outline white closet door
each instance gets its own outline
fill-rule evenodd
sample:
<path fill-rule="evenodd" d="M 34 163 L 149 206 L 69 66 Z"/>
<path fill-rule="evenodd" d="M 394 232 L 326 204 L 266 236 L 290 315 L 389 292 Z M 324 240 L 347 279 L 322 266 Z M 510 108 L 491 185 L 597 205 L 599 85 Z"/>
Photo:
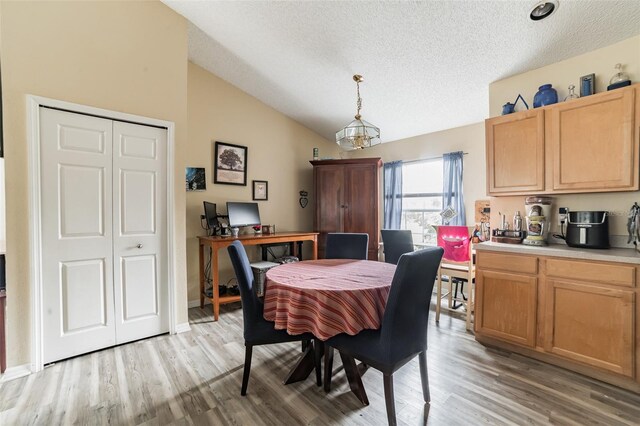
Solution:
<path fill-rule="evenodd" d="M 116 335 L 117 344 L 162 333 L 169 331 L 166 215 L 166 151 L 167 141 L 165 129 L 120 122 L 114 122 L 113 186 L 114 272 Z"/>
<path fill-rule="evenodd" d="M 113 304 L 112 225 L 111 219 L 112 201 L 112 121 L 88 116 L 41 108 L 40 112 L 41 186 L 43 309 L 43 342 L 45 363 L 87 352 L 115 344 L 115 330 Z"/>

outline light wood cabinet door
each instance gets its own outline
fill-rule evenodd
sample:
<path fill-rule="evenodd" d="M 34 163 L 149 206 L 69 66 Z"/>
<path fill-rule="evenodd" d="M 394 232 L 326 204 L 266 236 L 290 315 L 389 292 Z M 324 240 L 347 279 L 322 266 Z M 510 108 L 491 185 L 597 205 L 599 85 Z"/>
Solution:
<path fill-rule="evenodd" d="M 634 128 L 635 114 L 635 88 L 627 88 L 555 105 L 546 110 L 549 133 L 547 144 L 552 153 L 553 179 L 551 190 L 555 192 L 620 191 L 638 189 L 638 143 Z"/>
<path fill-rule="evenodd" d="M 543 191 L 545 187 L 544 171 L 545 147 L 544 110 L 533 110 L 489 119 L 485 121 L 486 137 L 486 148 L 488 177 L 487 184 L 487 191 L 489 195 L 506 195 L 510 193 L 524 194 Z"/>
<path fill-rule="evenodd" d="M 550 278 L 547 282 L 547 296 L 545 320 L 545 338 L 544 349 L 559 356 L 630 377 L 634 375 L 634 324 L 635 294 L 631 291 Z"/>
<path fill-rule="evenodd" d="M 476 332 L 488 336 L 529 347 L 535 347 L 536 343 L 537 286 L 537 278 L 533 276 L 501 272 L 478 270 L 476 274 Z"/>

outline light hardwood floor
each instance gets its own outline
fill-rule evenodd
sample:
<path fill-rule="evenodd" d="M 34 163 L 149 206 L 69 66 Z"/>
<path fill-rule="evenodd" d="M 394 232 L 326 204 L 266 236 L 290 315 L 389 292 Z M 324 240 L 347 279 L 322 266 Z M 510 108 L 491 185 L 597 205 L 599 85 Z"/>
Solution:
<path fill-rule="evenodd" d="M 337 355 L 334 362 L 333 390 L 328 395 L 314 383 L 313 374 L 305 381 L 286 386 L 280 383 L 301 352 L 298 343 L 255 348 L 247 398 L 240 395 L 243 359 L 242 316 L 238 305 L 223 308 L 219 323 L 212 322 L 211 307 L 190 309 L 191 332 L 173 336 L 165 335 L 105 350 L 57 363 L 36 374 L 0 385 L 0 425 L 27 424 L 120 424 L 311 425 L 343 424 L 348 425 L 385 425 L 386 418 L 381 374 L 370 368 L 363 379 L 371 404 L 364 408 L 351 393 Z M 428 366 L 432 401 L 430 405 L 423 405 L 417 358 L 394 374 L 397 416 L 399 424 L 467 425 L 490 424 L 640 424 L 640 396 L 576 374 L 517 355 L 485 348 L 466 331 L 464 320 L 443 314 L 439 325 L 433 323 L 433 311 L 429 332 Z"/>

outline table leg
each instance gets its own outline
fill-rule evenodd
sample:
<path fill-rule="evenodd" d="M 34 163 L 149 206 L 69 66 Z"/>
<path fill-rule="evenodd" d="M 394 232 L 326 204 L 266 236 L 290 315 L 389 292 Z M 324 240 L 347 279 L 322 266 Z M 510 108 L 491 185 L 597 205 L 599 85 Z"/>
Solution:
<path fill-rule="evenodd" d="M 211 271 L 213 298 L 213 307 L 214 321 L 218 321 L 220 308 L 219 307 L 219 265 L 218 252 L 217 248 L 212 247 L 211 254 Z"/>
<path fill-rule="evenodd" d="M 285 385 L 293 383 L 304 380 L 309 376 L 315 367 L 315 356 L 314 345 L 308 344 L 304 352 L 296 364 L 286 377 L 284 381 Z"/>
<path fill-rule="evenodd" d="M 205 283 L 204 260 L 204 245 L 199 242 L 199 275 L 200 297 L 200 308 L 202 309 L 204 306 L 204 299 Z"/>
<path fill-rule="evenodd" d="M 296 255 L 301 262 L 303 260 L 302 253 L 302 241 L 298 241 L 297 244 L 297 253 Z"/>
<path fill-rule="evenodd" d="M 313 240 L 312 243 L 312 260 L 316 260 L 318 259 L 318 255 L 317 244 L 318 243 L 317 239 L 317 235 L 315 235 Z"/>
<path fill-rule="evenodd" d="M 344 369 L 348 379 L 350 388 L 356 397 L 365 405 L 369 405 L 368 397 L 367 397 L 365 389 L 363 385 L 358 367 L 356 365 L 355 359 L 349 355 L 339 352 L 343 363 Z"/>

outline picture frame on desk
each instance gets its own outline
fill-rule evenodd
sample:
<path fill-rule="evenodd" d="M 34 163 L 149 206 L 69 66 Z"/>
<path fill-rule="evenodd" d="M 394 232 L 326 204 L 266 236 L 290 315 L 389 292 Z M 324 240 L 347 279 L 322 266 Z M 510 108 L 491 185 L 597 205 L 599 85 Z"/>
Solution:
<path fill-rule="evenodd" d="M 238 185 L 247 186 L 247 167 L 248 147 L 216 141 L 214 155 L 214 184 L 221 184 Z"/>

